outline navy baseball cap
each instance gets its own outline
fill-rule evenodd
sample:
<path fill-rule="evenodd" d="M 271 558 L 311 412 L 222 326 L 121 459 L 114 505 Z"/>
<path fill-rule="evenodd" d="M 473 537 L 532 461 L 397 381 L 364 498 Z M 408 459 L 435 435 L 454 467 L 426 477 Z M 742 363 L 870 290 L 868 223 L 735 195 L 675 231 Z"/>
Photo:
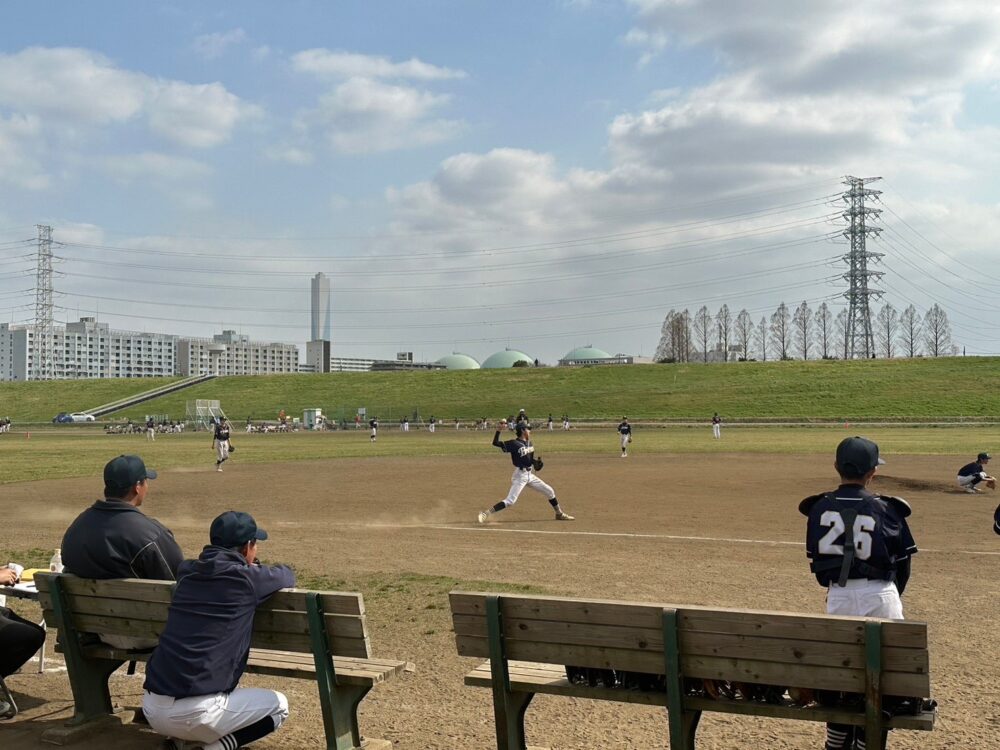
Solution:
<path fill-rule="evenodd" d="M 846 438 L 838 445 L 836 453 L 836 464 L 842 469 L 853 469 L 858 476 L 866 474 L 877 466 L 885 463 L 879 456 L 879 447 L 873 442 L 860 436 Z"/>
<path fill-rule="evenodd" d="M 147 479 L 153 479 L 157 478 L 157 472 L 146 467 L 142 459 L 136 455 L 120 455 L 107 463 L 104 469 L 104 481 L 106 486 L 121 489 L 131 487 L 140 482 Z"/>
<path fill-rule="evenodd" d="M 991 459 L 991 455 L 986 452 L 982 452 L 978 454 L 977 459 L 978 461 L 987 460 Z"/>
<path fill-rule="evenodd" d="M 526 430 L 530 430 L 531 428 L 530 424 L 526 422 L 521 422 L 516 424 L 515 429 L 517 435 L 519 436 Z"/>
<path fill-rule="evenodd" d="M 252 516 L 244 512 L 232 511 L 227 511 L 214 519 L 211 525 L 210 534 L 210 544 L 229 548 L 241 546 L 251 540 L 265 540 L 269 537 L 266 531 L 258 528 L 256 523 Z"/>

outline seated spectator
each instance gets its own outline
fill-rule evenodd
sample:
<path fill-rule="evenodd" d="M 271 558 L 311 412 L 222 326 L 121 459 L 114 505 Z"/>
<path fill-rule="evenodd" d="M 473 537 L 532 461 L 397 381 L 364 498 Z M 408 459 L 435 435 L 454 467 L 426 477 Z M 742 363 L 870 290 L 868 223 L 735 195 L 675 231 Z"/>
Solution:
<path fill-rule="evenodd" d="M 178 567 L 183 560 L 183 554 L 171 531 L 139 510 L 148 493 L 148 481 L 156 478 L 156 472 L 147 468 L 141 458 L 135 455 L 123 455 L 111 460 L 104 468 L 104 497 L 77 517 L 64 534 L 61 549 L 66 573 L 94 579 L 135 578 L 175 580 Z M 156 646 L 156 640 L 102 634 L 100 639 L 112 646 L 129 649 L 146 649 Z"/>
<path fill-rule="evenodd" d="M 5 678 L 16 672 L 41 648 L 46 637 L 43 628 L 20 617 L 7 608 L 0 605 L 0 678 Z M 16 571 L 6 567 L 0 569 L 0 585 L 9 586 L 18 582 L 18 575 Z M 0 719 L 11 718 L 17 710 L 0 695 Z"/>
<path fill-rule="evenodd" d="M 280 589 L 295 586 L 294 573 L 286 566 L 263 566 L 257 563 L 257 543 L 268 536 L 246 512 L 227 511 L 212 521 L 209 544 L 197 559 L 182 563 L 164 631 L 147 667 L 142 710 L 153 730 L 168 737 L 164 747 L 182 747 L 185 741 L 202 745 L 205 750 L 229 750 L 249 744 L 275 731 L 288 717 L 288 703 L 285 695 L 272 690 L 237 687 L 248 660 L 254 615 L 258 606 Z"/>

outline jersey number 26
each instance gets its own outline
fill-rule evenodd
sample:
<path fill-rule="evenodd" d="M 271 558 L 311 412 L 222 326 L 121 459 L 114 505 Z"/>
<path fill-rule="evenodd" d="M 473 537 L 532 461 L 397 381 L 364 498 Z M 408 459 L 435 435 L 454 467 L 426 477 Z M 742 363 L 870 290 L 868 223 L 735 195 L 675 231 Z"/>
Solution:
<path fill-rule="evenodd" d="M 844 545 L 833 543 L 845 533 L 845 524 L 840 511 L 828 510 L 823 513 L 820 519 L 820 526 L 830 527 L 828 532 L 819 540 L 818 549 L 819 554 L 844 556 Z M 872 546 L 872 533 L 876 527 L 876 519 L 867 515 L 858 515 L 854 520 L 853 533 L 856 550 L 856 557 L 861 560 L 866 560 L 871 556 Z"/>

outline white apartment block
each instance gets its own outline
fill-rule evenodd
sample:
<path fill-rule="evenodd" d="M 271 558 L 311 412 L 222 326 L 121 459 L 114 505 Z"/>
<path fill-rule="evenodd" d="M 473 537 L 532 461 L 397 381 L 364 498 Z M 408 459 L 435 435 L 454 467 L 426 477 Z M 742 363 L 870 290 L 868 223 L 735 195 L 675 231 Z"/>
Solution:
<path fill-rule="evenodd" d="M 111 330 L 107 323 L 98 323 L 94 317 L 85 317 L 74 323 L 53 327 L 53 379 L 124 378 L 170 376 L 175 374 L 176 336 L 161 334 Z M 36 334 L 34 325 L 0 324 L 0 380 L 21 381 L 34 379 L 36 363 Z"/>
<path fill-rule="evenodd" d="M 250 375 L 299 372 L 299 348 L 293 344 L 254 342 L 232 330 L 225 330 L 209 339 L 193 338 L 179 338 L 177 342 L 177 374 L 184 376 L 205 375 Z"/>

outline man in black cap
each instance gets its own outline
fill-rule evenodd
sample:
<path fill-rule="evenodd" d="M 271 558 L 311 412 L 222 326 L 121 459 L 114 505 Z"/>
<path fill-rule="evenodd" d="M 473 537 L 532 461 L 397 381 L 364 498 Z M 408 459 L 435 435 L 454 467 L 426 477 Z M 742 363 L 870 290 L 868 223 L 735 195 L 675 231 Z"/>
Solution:
<path fill-rule="evenodd" d="M 812 571 L 821 585 L 827 588 L 827 613 L 902 620 L 903 612 L 900 597 L 910 576 L 911 556 L 918 551 L 905 519 L 912 513 L 909 505 L 901 498 L 875 494 L 867 490 L 880 464 L 884 464 L 876 443 L 860 437 L 845 438 L 838 446 L 834 466 L 842 481 L 838 489 L 806 498 L 799 504 L 799 511 L 808 517 L 806 548 Z M 825 750 L 849 750 L 865 747 L 864 728 L 828 723 Z"/>
<path fill-rule="evenodd" d="M 143 514 L 140 509 L 148 493 L 149 481 L 156 478 L 157 472 L 147 468 L 138 455 L 122 455 L 111 460 L 104 468 L 104 499 L 96 502 L 77 517 L 64 534 L 61 546 L 65 572 L 86 578 L 102 579 L 135 578 L 175 580 L 176 572 L 184 557 L 171 531 L 158 521 Z M 102 634 L 102 640 L 118 648 L 151 648 L 157 641 Z"/>
<path fill-rule="evenodd" d="M 964 465 L 958 472 L 957 479 L 958 485 L 970 494 L 976 494 L 983 491 L 977 485 L 984 483 L 991 488 L 995 488 L 996 480 L 985 471 L 985 466 L 992 457 L 986 452 L 979 452 L 976 461 Z"/>
<path fill-rule="evenodd" d="M 271 690 L 237 687 L 248 660 L 254 614 L 258 606 L 278 590 L 295 586 L 294 573 L 286 566 L 262 566 L 256 562 L 258 542 L 269 537 L 247 512 L 227 511 L 212 521 L 209 542 L 198 559 L 183 562 L 163 633 L 147 666 L 142 709 L 152 729 L 168 737 L 166 746 L 180 748 L 191 742 L 205 750 L 235 750 L 275 731 L 288 716 L 288 701 L 283 694 Z"/>

